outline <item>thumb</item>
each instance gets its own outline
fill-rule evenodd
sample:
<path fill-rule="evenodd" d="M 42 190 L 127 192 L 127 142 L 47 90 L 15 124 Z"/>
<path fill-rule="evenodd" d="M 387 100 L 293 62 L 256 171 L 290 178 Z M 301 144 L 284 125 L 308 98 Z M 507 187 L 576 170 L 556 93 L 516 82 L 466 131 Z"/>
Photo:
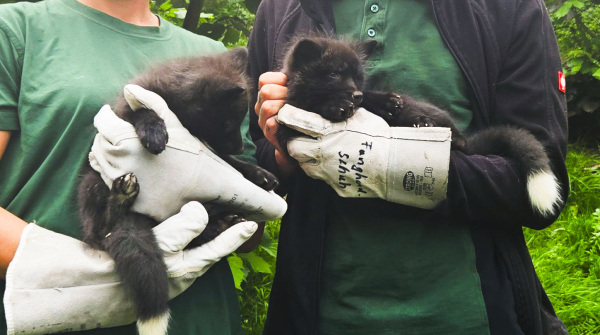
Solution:
<path fill-rule="evenodd" d="M 127 84 L 124 88 L 124 96 L 131 108 L 135 111 L 142 108 L 150 109 L 157 113 L 164 121 L 167 128 L 181 128 L 183 127 L 179 120 L 171 110 L 163 98 L 154 92 L 145 89 L 138 85 L 132 84 Z"/>
<path fill-rule="evenodd" d="M 203 260 L 215 262 L 235 251 L 255 233 L 258 227 L 255 221 L 244 221 L 234 225 L 223 232 L 214 239 L 196 248 L 186 251 L 189 258 L 188 264 L 193 264 L 195 260 Z"/>
<path fill-rule="evenodd" d="M 204 230 L 209 220 L 207 212 L 203 205 L 196 201 L 192 201 L 184 205 L 179 212 L 166 220 L 152 229 L 159 246 L 163 251 L 176 252 L 182 250 L 196 237 Z"/>
<path fill-rule="evenodd" d="M 94 118 L 94 125 L 101 137 L 105 138 L 107 140 L 112 144 L 116 144 L 124 139 L 137 137 L 134 127 L 129 123 L 116 115 L 109 105 L 104 105 L 96 115 Z"/>
<path fill-rule="evenodd" d="M 279 111 L 277 115 L 277 121 L 281 124 L 307 135 L 315 138 L 323 136 L 336 131 L 342 130 L 345 126 L 345 122 L 340 122 L 334 123 L 326 119 L 315 113 L 309 112 L 286 103 Z"/>

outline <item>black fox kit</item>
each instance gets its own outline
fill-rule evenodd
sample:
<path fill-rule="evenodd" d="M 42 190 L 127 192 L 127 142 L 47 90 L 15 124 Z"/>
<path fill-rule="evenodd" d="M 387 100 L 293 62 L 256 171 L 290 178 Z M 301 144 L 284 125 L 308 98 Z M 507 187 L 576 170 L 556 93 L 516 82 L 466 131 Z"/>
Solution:
<path fill-rule="evenodd" d="M 222 158 L 243 174 L 248 179 L 264 189 L 271 190 L 277 186 L 278 181 L 273 175 L 259 167 L 240 161 L 228 155 L 241 153 L 243 146 L 240 126 L 248 109 L 248 86 L 245 72 L 247 61 L 247 49 L 237 48 L 220 55 L 173 60 L 163 64 L 135 78 L 131 82 L 160 95 L 190 133 L 204 141 Z M 140 191 L 135 175 L 129 173 L 115 179 L 111 190 L 106 186 L 98 173 L 87 166 L 80 184 L 78 192 L 80 217 L 83 227 L 83 240 L 93 247 L 106 251 L 114 259 L 117 272 L 134 300 L 138 319 L 138 329 L 141 334 L 165 334 L 169 318 L 167 269 L 164 263 L 162 253 L 151 230 L 158 222 L 148 216 L 129 211 Z M 122 93 L 113 106 L 113 111 L 120 117 L 133 125 L 143 145 L 154 155 L 164 151 L 168 138 L 164 121 L 153 110 L 143 109 L 132 112 Z M 244 220 L 236 215 L 222 214 L 211 218 L 209 224 L 203 233 L 187 247 L 197 246 L 211 240 L 228 227 Z"/>
<path fill-rule="evenodd" d="M 364 63 L 376 46 L 376 42 L 372 40 L 362 42 L 348 43 L 331 37 L 301 37 L 294 42 L 286 54 L 283 71 L 287 76 L 288 95 L 287 103 L 318 114 L 331 121 L 342 121 L 352 116 L 357 107 L 361 107 L 383 118 L 392 127 L 449 127 L 452 132 L 452 148 L 470 154 L 507 156 L 518 160 L 527 184 L 528 194 L 531 206 L 539 215 L 546 216 L 553 215 L 561 202 L 560 195 L 560 186 L 552 171 L 549 159 L 542 144 L 530 133 L 526 130 L 510 126 L 498 126 L 489 128 L 466 137 L 457 129 L 448 113 L 428 103 L 417 101 L 408 96 L 394 93 L 364 90 Z M 283 126 L 278 129 L 277 137 L 281 145 L 285 149 L 290 138 L 301 134 Z"/>

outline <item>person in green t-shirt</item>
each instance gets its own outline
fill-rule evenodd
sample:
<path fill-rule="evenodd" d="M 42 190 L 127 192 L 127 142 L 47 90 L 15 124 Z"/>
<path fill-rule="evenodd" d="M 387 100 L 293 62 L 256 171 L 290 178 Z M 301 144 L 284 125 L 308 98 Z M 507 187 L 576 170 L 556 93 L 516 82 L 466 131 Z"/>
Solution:
<path fill-rule="evenodd" d="M 0 6 L 0 246 L 0 281 L 3 303 L 0 308 L 0 333 L 53 333 L 66 331 L 87 334 L 136 334 L 133 309 L 112 269 L 112 262 L 104 253 L 86 250 L 80 241 L 81 233 L 77 214 L 76 187 L 81 167 L 85 164 L 96 132 L 92 120 L 102 106 L 117 96 L 127 81 L 153 64 L 169 58 L 206 55 L 226 51 L 221 43 L 189 32 L 159 18 L 150 11 L 148 0 L 48 0 L 36 3 L 24 2 Z M 228 230 L 208 248 L 183 251 L 185 243 L 201 232 L 207 220 L 206 209 L 197 203 L 189 203 L 155 230 L 173 279 L 172 288 L 170 334 L 242 334 L 236 291 L 228 263 L 220 258 L 234 251 L 255 234 L 243 248 L 249 250 L 263 231 L 256 223 L 250 222 Z M 253 161 L 254 145 L 246 139 L 243 158 Z"/>

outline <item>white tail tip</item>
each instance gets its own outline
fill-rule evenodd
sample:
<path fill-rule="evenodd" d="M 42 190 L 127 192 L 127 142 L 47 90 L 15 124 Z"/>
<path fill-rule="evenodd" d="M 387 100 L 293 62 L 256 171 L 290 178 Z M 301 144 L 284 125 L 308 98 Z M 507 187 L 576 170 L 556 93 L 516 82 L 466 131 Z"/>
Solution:
<path fill-rule="evenodd" d="M 158 316 L 145 320 L 138 320 L 137 325 L 138 333 L 141 335 L 163 335 L 167 334 L 167 331 L 170 318 L 170 314 L 168 310 L 166 312 Z"/>
<path fill-rule="evenodd" d="M 555 213 L 562 201 L 560 197 L 560 187 L 556 178 L 551 172 L 542 171 L 538 171 L 528 176 L 527 187 L 530 200 L 532 207 L 544 217 L 551 216 Z"/>

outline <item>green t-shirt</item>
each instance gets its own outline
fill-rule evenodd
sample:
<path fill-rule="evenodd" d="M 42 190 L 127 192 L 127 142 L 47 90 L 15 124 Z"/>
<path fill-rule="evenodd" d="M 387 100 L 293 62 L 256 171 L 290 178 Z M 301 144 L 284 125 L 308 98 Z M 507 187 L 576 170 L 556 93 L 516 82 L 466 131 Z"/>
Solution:
<path fill-rule="evenodd" d="M 467 226 L 426 219 L 427 211 L 415 209 L 375 199 L 347 199 L 334 197 L 328 210 L 319 303 L 319 329 L 322 334 L 488 334 L 487 316 L 475 263 L 474 251 Z M 437 30 L 429 3 L 416 0 L 343 1 L 333 0 L 337 33 L 357 39 L 374 38 L 379 45 L 367 63 L 368 88 L 386 89 L 411 95 L 450 111 L 459 128 L 466 129 L 472 118 L 465 79 Z"/>
<path fill-rule="evenodd" d="M 75 191 L 80 169 L 86 160 L 95 132 L 93 118 L 103 104 L 111 102 L 129 79 L 158 61 L 169 58 L 207 54 L 226 51 L 221 43 L 191 33 L 162 20 L 159 27 L 142 27 L 129 24 L 86 6 L 74 0 L 47 0 L 33 4 L 25 2 L 0 6 L 0 130 L 11 130 L 12 134 L 6 151 L 0 162 L 0 205 L 21 218 L 57 232 L 78 238 L 80 234 Z M 227 263 L 225 259 L 214 266 L 183 294 L 171 301 L 172 320 L 170 326 L 170 334 L 241 334 L 240 314 L 233 279 Z M 84 334 L 136 334 L 135 325 L 124 327 L 89 331 Z M 6 319 L 0 317 L 0 333 L 6 333 Z M 250 156 L 253 146 L 249 141 L 246 147 Z M 4 281 L 0 281 L 0 290 L 4 293 Z M 0 311 L 4 316 L 4 305 Z"/>

